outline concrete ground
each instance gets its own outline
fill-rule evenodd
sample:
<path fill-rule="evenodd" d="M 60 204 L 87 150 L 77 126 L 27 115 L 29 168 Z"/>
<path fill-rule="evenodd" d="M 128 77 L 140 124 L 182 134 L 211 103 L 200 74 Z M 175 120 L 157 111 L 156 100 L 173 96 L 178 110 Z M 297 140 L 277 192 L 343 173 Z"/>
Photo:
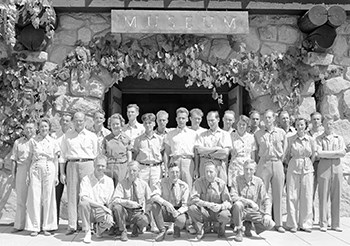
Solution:
<path fill-rule="evenodd" d="M 350 245 L 350 218 L 342 218 L 341 222 L 342 226 L 343 232 L 337 232 L 329 230 L 326 232 L 320 232 L 318 226 L 314 225 L 312 233 L 301 232 L 293 233 L 287 232 L 283 234 L 273 231 L 267 231 L 258 236 L 254 232 L 252 238 L 244 238 L 243 242 L 238 243 L 233 240 L 235 235 L 231 229 L 227 228 L 226 233 L 227 239 L 217 239 L 217 234 L 207 234 L 203 240 L 199 242 L 195 241 L 193 236 L 184 231 L 181 232 L 181 239 L 175 240 L 169 234 L 163 242 L 154 242 L 155 233 L 147 232 L 135 239 L 130 237 L 128 242 L 122 242 L 118 239 L 104 234 L 103 239 L 98 239 L 92 236 L 92 243 L 89 245 L 114 246 L 118 245 L 132 246 L 136 245 L 141 246 L 179 246 L 230 246 L 238 245 L 243 246 L 282 246 L 296 245 L 298 246 L 315 245 L 319 246 L 326 245 L 337 246 Z M 61 220 L 58 232 L 51 236 L 45 236 L 41 233 L 36 237 L 30 237 L 29 232 L 23 231 L 15 234 L 11 233 L 12 225 L 0 225 L 0 246 L 50 246 L 73 245 L 85 245 L 82 241 L 85 233 L 81 232 L 68 236 L 65 235 L 67 221 Z"/>

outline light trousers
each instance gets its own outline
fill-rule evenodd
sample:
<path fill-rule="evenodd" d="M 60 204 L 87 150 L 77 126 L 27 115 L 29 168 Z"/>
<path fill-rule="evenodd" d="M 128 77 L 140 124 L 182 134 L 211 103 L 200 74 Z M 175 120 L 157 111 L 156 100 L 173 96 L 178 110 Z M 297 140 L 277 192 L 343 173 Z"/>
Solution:
<path fill-rule="evenodd" d="M 118 183 L 119 182 L 126 178 L 127 172 L 127 162 L 123 163 L 113 163 L 113 162 L 107 164 L 107 169 L 105 172 L 105 174 L 113 179 L 114 185 L 116 187 Z"/>
<path fill-rule="evenodd" d="M 26 206 L 28 191 L 28 185 L 26 184 L 26 180 L 28 172 L 28 166 L 24 165 L 17 165 L 16 174 L 16 182 L 15 180 L 17 198 L 16 203 L 16 212 L 14 224 L 14 228 L 16 229 L 23 230 L 25 226 L 26 212 Z"/>
<path fill-rule="evenodd" d="M 88 161 L 84 162 L 68 162 L 67 167 L 67 175 L 66 173 L 67 179 L 67 189 L 68 211 L 68 225 L 69 229 L 73 230 L 77 230 L 78 212 L 78 207 L 80 188 L 80 183 L 83 177 L 90 174 L 94 171 L 93 161 Z"/>
<path fill-rule="evenodd" d="M 263 181 L 267 192 L 268 192 L 271 184 L 272 193 L 272 197 L 273 213 L 276 226 L 283 226 L 282 217 L 282 197 L 285 177 L 282 162 L 279 160 L 266 160 L 261 158 L 258 164 L 256 172 L 256 176 L 260 177 Z"/>
<path fill-rule="evenodd" d="M 29 231 L 33 231 L 38 232 L 42 229 L 48 231 L 57 229 L 57 215 L 55 193 L 55 182 L 56 172 L 54 163 L 50 161 L 39 161 L 34 163 L 33 163 L 29 171 L 30 173 L 30 182 L 28 190 L 27 204 L 26 223 L 25 229 Z"/>
<path fill-rule="evenodd" d="M 186 158 L 178 157 L 176 158 L 172 157 L 170 161 L 175 163 L 179 166 L 180 170 L 180 179 L 188 184 L 189 188 L 190 191 L 192 188 L 194 173 L 194 163 L 193 158 Z"/>
<path fill-rule="evenodd" d="M 155 187 L 155 184 L 161 179 L 162 169 L 161 170 L 161 165 L 154 166 L 150 166 L 141 164 L 139 166 L 140 169 L 139 173 L 139 177 L 142 181 L 143 180 L 148 183 L 148 184 L 152 191 Z"/>
<path fill-rule="evenodd" d="M 305 174 L 297 174 L 290 170 L 287 170 L 287 181 L 286 185 L 287 191 L 287 227 L 292 228 L 306 228 L 311 229 L 313 225 L 313 178 L 314 180 L 313 171 Z"/>

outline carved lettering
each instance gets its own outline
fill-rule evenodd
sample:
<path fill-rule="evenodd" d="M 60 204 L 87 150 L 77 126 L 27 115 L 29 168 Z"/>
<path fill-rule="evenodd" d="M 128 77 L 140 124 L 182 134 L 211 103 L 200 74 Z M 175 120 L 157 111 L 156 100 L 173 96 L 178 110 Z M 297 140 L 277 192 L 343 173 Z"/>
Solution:
<path fill-rule="evenodd" d="M 150 15 L 147 16 L 147 21 L 148 27 L 151 27 L 152 25 L 152 16 Z M 158 25 L 158 18 L 159 18 L 157 14 L 155 17 L 154 15 L 154 23 L 153 27 L 157 27 Z"/>
<path fill-rule="evenodd" d="M 190 16 L 186 16 L 185 19 L 186 25 L 186 29 L 192 29 L 193 25 L 192 24 L 192 19 L 194 19 Z"/>
<path fill-rule="evenodd" d="M 235 17 L 232 17 L 231 22 L 230 20 L 230 24 L 228 21 L 226 17 L 224 17 L 224 22 L 230 29 L 233 24 L 233 27 L 235 30 L 236 26 Z"/>
<path fill-rule="evenodd" d="M 176 18 L 172 15 L 169 15 L 168 18 L 169 23 L 169 27 L 173 29 L 175 28 L 174 18 Z"/>
<path fill-rule="evenodd" d="M 130 26 L 128 27 L 132 27 L 134 24 L 134 28 L 138 27 L 137 26 L 137 21 L 136 16 L 133 16 L 132 21 L 131 19 L 130 23 L 126 15 L 125 18 L 125 22 Z"/>
<path fill-rule="evenodd" d="M 207 16 L 203 16 L 202 19 L 203 17 L 203 21 L 204 27 L 211 28 L 213 27 L 214 23 L 213 24 L 214 20 L 214 17 L 210 16 L 209 19 L 209 21 L 206 20 L 208 19 Z"/>

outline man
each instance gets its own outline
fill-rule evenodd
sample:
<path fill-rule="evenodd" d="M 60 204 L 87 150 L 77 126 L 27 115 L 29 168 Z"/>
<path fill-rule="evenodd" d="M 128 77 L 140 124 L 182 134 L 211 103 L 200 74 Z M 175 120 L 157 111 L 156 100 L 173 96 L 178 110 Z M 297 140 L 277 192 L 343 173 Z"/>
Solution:
<path fill-rule="evenodd" d="M 323 233 L 327 231 L 327 220 L 328 204 L 329 198 L 331 203 L 331 229 L 341 233 L 340 222 L 340 202 L 343 178 L 343 172 L 340 158 L 344 157 L 346 153 L 344 141 L 342 137 L 334 133 L 334 124 L 333 117 L 329 115 L 325 115 L 323 118 L 324 133 L 316 138 L 317 147 L 316 151 L 316 155 L 319 159 L 317 174 L 318 180 L 319 208 L 319 213 L 320 229 Z"/>
<path fill-rule="evenodd" d="M 203 226 L 205 222 L 220 222 L 220 227 L 218 231 L 218 238 L 225 238 L 225 228 L 226 224 L 230 222 L 231 218 L 230 209 L 231 209 L 230 196 L 226 185 L 224 181 L 217 177 L 217 172 L 215 164 L 211 163 L 206 165 L 205 170 L 205 176 L 198 179 L 194 182 L 193 188 L 190 194 L 190 204 L 193 204 L 188 208 L 188 213 L 192 219 L 194 225 L 197 232 L 196 239 L 201 240 L 204 236 L 204 226 Z"/>
<path fill-rule="evenodd" d="M 291 122 L 289 113 L 286 111 L 281 111 L 278 116 L 279 120 L 279 126 L 284 130 L 286 134 L 286 138 L 290 137 L 291 136 L 295 135 L 296 131 L 294 127 L 292 125 L 291 127 Z"/>
<path fill-rule="evenodd" d="M 249 113 L 250 121 L 250 128 L 248 132 L 252 134 L 255 134 L 259 129 L 260 131 L 260 113 L 258 111 L 254 110 Z"/>
<path fill-rule="evenodd" d="M 132 237 L 137 237 L 140 231 L 149 224 L 149 219 L 147 214 L 150 210 L 149 204 L 151 196 L 151 191 L 147 183 L 138 177 L 139 173 L 139 164 L 137 161 L 133 161 L 128 164 L 128 175 L 123 181 L 119 182 L 115 190 L 113 197 L 113 209 L 118 227 L 121 232 L 121 241 L 127 241 L 128 239 L 126 227 L 126 222 L 130 222 L 133 227 Z"/>
<path fill-rule="evenodd" d="M 17 197 L 16 204 L 16 212 L 14 224 L 14 227 L 12 231 L 14 233 L 24 230 L 25 225 L 26 211 L 26 205 L 28 189 L 28 186 L 25 181 L 26 181 L 31 162 L 30 140 L 35 136 L 36 127 L 34 122 L 27 122 L 24 126 L 23 132 L 23 136 L 15 141 L 10 159 L 12 160 L 12 174 L 14 178 L 14 187 L 16 190 Z"/>
<path fill-rule="evenodd" d="M 229 133 L 219 128 L 219 123 L 220 119 L 218 111 L 210 111 L 207 115 L 207 122 L 210 128 L 210 129 L 200 134 L 198 140 L 196 144 L 196 149 L 200 159 L 199 166 L 195 169 L 199 171 L 199 177 L 204 176 L 205 165 L 208 163 L 214 163 L 217 169 L 218 177 L 225 181 L 227 184 L 227 179 L 226 166 L 224 161 L 228 156 L 229 152 L 232 147 L 231 137 L 230 137 Z"/>
<path fill-rule="evenodd" d="M 68 235 L 75 233 L 77 226 L 77 213 L 80 189 L 79 185 L 83 177 L 93 172 L 94 169 L 93 162 L 98 153 L 98 139 L 96 135 L 85 128 L 85 120 L 86 122 L 85 114 L 81 112 L 74 113 L 73 120 L 74 130 L 70 130 L 63 136 L 62 140 L 60 162 L 61 182 L 67 185 L 68 211 L 68 229 L 66 233 Z M 66 172 L 64 166 L 67 161 L 67 165 Z"/>
<path fill-rule="evenodd" d="M 144 133 L 145 130 L 142 124 L 141 124 L 137 121 L 137 117 L 139 114 L 139 109 L 138 105 L 134 104 L 129 104 L 127 107 L 127 111 L 128 123 L 123 127 L 123 131 L 131 140 L 133 146 L 134 141 L 136 138 L 137 137 Z"/>
<path fill-rule="evenodd" d="M 162 137 L 163 141 L 165 137 L 172 129 L 173 131 L 173 128 L 167 128 L 168 121 L 169 115 L 166 111 L 162 110 L 161 110 L 157 112 L 156 117 L 157 127 L 155 131 L 155 133 Z"/>
<path fill-rule="evenodd" d="M 188 185 L 186 183 L 179 179 L 180 174 L 180 170 L 177 164 L 173 163 L 169 165 L 168 172 L 168 177 L 164 178 L 156 184 L 155 189 L 152 194 L 152 199 L 153 203 L 152 208 L 152 212 L 157 226 L 160 232 L 154 241 L 160 241 L 164 240 L 167 231 L 163 221 L 170 222 L 175 222 L 173 238 L 180 238 L 180 230 L 184 228 L 186 221 L 186 216 L 185 212 L 188 210 L 187 204 L 189 193 Z"/>
<path fill-rule="evenodd" d="M 275 126 L 275 113 L 271 110 L 267 110 L 264 115 L 264 119 L 265 127 L 254 134 L 257 145 L 257 155 L 258 165 L 256 175 L 263 180 L 266 190 L 268 191 L 271 183 L 272 193 L 272 201 L 274 217 L 276 224 L 276 230 L 281 233 L 286 232 L 282 225 L 282 198 L 285 176 L 282 161 L 283 161 L 287 146 L 287 139 L 284 130 Z"/>
<path fill-rule="evenodd" d="M 163 159 L 162 152 L 164 147 L 162 138 L 154 132 L 155 122 L 155 115 L 151 113 L 147 113 L 142 116 L 143 125 L 145 129 L 145 133 L 135 139 L 133 150 L 134 159 L 139 162 L 140 166 L 138 167 L 140 168 L 139 177 L 147 183 L 153 191 L 153 189 L 155 184 L 160 180 L 162 172 L 161 165 L 163 163 Z"/>
<path fill-rule="evenodd" d="M 186 126 L 188 119 L 189 111 L 185 108 L 182 107 L 177 109 L 176 114 L 177 128 L 169 132 L 164 140 L 165 146 L 165 159 L 164 161 L 166 169 L 168 167 L 168 163 L 175 163 L 179 166 L 180 170 L 180 179 L 187 183 L 190 189 L 192 188 L 193 177 L 194 171 L 194 163 L 193 159 L 194 155 L 194 148 L 197 137 L 197 133 Z M 170 156 L 170 161 L 168 160 Z"/>
<path fill-rule="evenodd" d="M 189 128 L 195 131 L 199 136 L 202 132 L 206 131 L 206 129 L 200 126 L 201 121 L 202 123 L 202 118 L 204 114 L 203 114 L 202 110 L 198 109 L 199 108 L 195 108 L 190 111 L 190 116 L 191 126 Z"/>
<path fill-rule="evenodd" d="M 79 207 L 80 213 L 82 217 L 82 227 L 85 232 L 85 236 L 83 240 L 86 243 L 91 243 L 91 223 L 95 223 L 96 229 L 96 237 L 98 238 L 102 237 L 102 233 L 106 230 L 110 228 L 114 223 L 112 213 L 110 209 L 113 194 L 114 190 L 113 180 L 109 177 L 104 174 L 107 166 L 107 157 L 102 155 L 98 155 L 94 161 L 94 172 L 90 174 L 85 176 L 82 180 L 80 184 L 80 195 L 79 193 L 80 200 Z"/>
<path fill-rule="evenodd" d="M 123 117 L 118 113 L 111 116 L 108 120 L 108 126 L 113 132 L 107 136 L 103 139 L 102 146 L 102 153 L 106 155 L 108 159 L 106 175 L 112 178 L 115 186 L 117 185 L 117 183 L 125 178 L 127 173 L 127 165 L 132 159 L 132 147 L 130 138 L 122 131 L 125 121 Z"/>
<path fill-rule="evenodd" d="M 233 185 L 230 192 L 233 205 L 231 213 L 233 222 L 237 229 L 238 233 L 234 239 L 240 243 L 243 239 L 243 225 L 245 228 L 244 234 L 248 237 L 252 236 L 251 230 L 253 224 L 258 235 L 264 231 L 272 228 L 275 224 L 270 215 L 271 205 L 266 189 L 262 180 L 254 175 L 256 168 L 256 163 L 252 160 L 247 160 L 244 164 L 244 174 L 237 176 L 235 180 L 233 180 Z"/>
<path fill-rule="evenodd" d="M 93 119 L 94 123 L 91 130 L 93 132 L 97 135 L 99 142 L 99 146 L 101 152 L 102 150 L 102 142 L 105 137 L 111 133 L 111 131 L 104 127 L 105 117 L 105 112 L 103 111 L 98 111 L 94 113 L 94 115 Z"/>
<path fill-rule="evenodd" d="M 235 131 L 233 125 L 235 121 L 235 112 L 231 110 L 226 110 L 223 117 L 223 130 L 229 132 L 230 134 Z"/>
<path fill-rule="evenodd" d="M 72 116 L 69 114 L 63 114 L 59 122 L 61 127 L 58 132 L 53 133 L 52 136 L 55 140 L 56 139 L 60 149 L 59 157 L 61 154 L 61 145 L 63 137 L 64 134 L 68 132 L 71 128 L 71 124 Z M 58 181 L 59 181 L 58 186 L 57 184 L 55 188 L 56 196 L 57 218 L 57 224 L 59 224 L 60 212 L 61 199 L 63 194 L 64 189 L 64 185 L 60 180 L 61 180 L 60 175 L 61 174 L 60 170 L 60 166 L 58 166 Z M 64 168 L 66 168 L 66 164 L 65 163 Z"/>

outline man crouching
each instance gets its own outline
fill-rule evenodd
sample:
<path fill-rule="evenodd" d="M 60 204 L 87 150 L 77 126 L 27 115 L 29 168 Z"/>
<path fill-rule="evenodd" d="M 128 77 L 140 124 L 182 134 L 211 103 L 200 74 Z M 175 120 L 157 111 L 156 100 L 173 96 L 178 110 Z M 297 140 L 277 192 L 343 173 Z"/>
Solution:
<path fill-rule="evenodd" d="M 247 160 L 244 164 L 244 174 L 236 177 L 233 181 L 233 185 L 230 193 L 233 204 L 231 212 L 232 214 L 232 221 L 236 227 L 238 232 L 234 240 L 241 243 L 243 239 L 243 224 L 245 228 L 244 234 L 248 237 L 252 237 L 251 231 L 253 223 L 254 225 L 256 233 L 259 234 L 266 230 L 272 229 L 275 224 L 270 215 L 271 211 L 271 203 L 267 194 L 263 181 L 258 177 L 254 175 L 257 166 L 254 160 Z"/>

